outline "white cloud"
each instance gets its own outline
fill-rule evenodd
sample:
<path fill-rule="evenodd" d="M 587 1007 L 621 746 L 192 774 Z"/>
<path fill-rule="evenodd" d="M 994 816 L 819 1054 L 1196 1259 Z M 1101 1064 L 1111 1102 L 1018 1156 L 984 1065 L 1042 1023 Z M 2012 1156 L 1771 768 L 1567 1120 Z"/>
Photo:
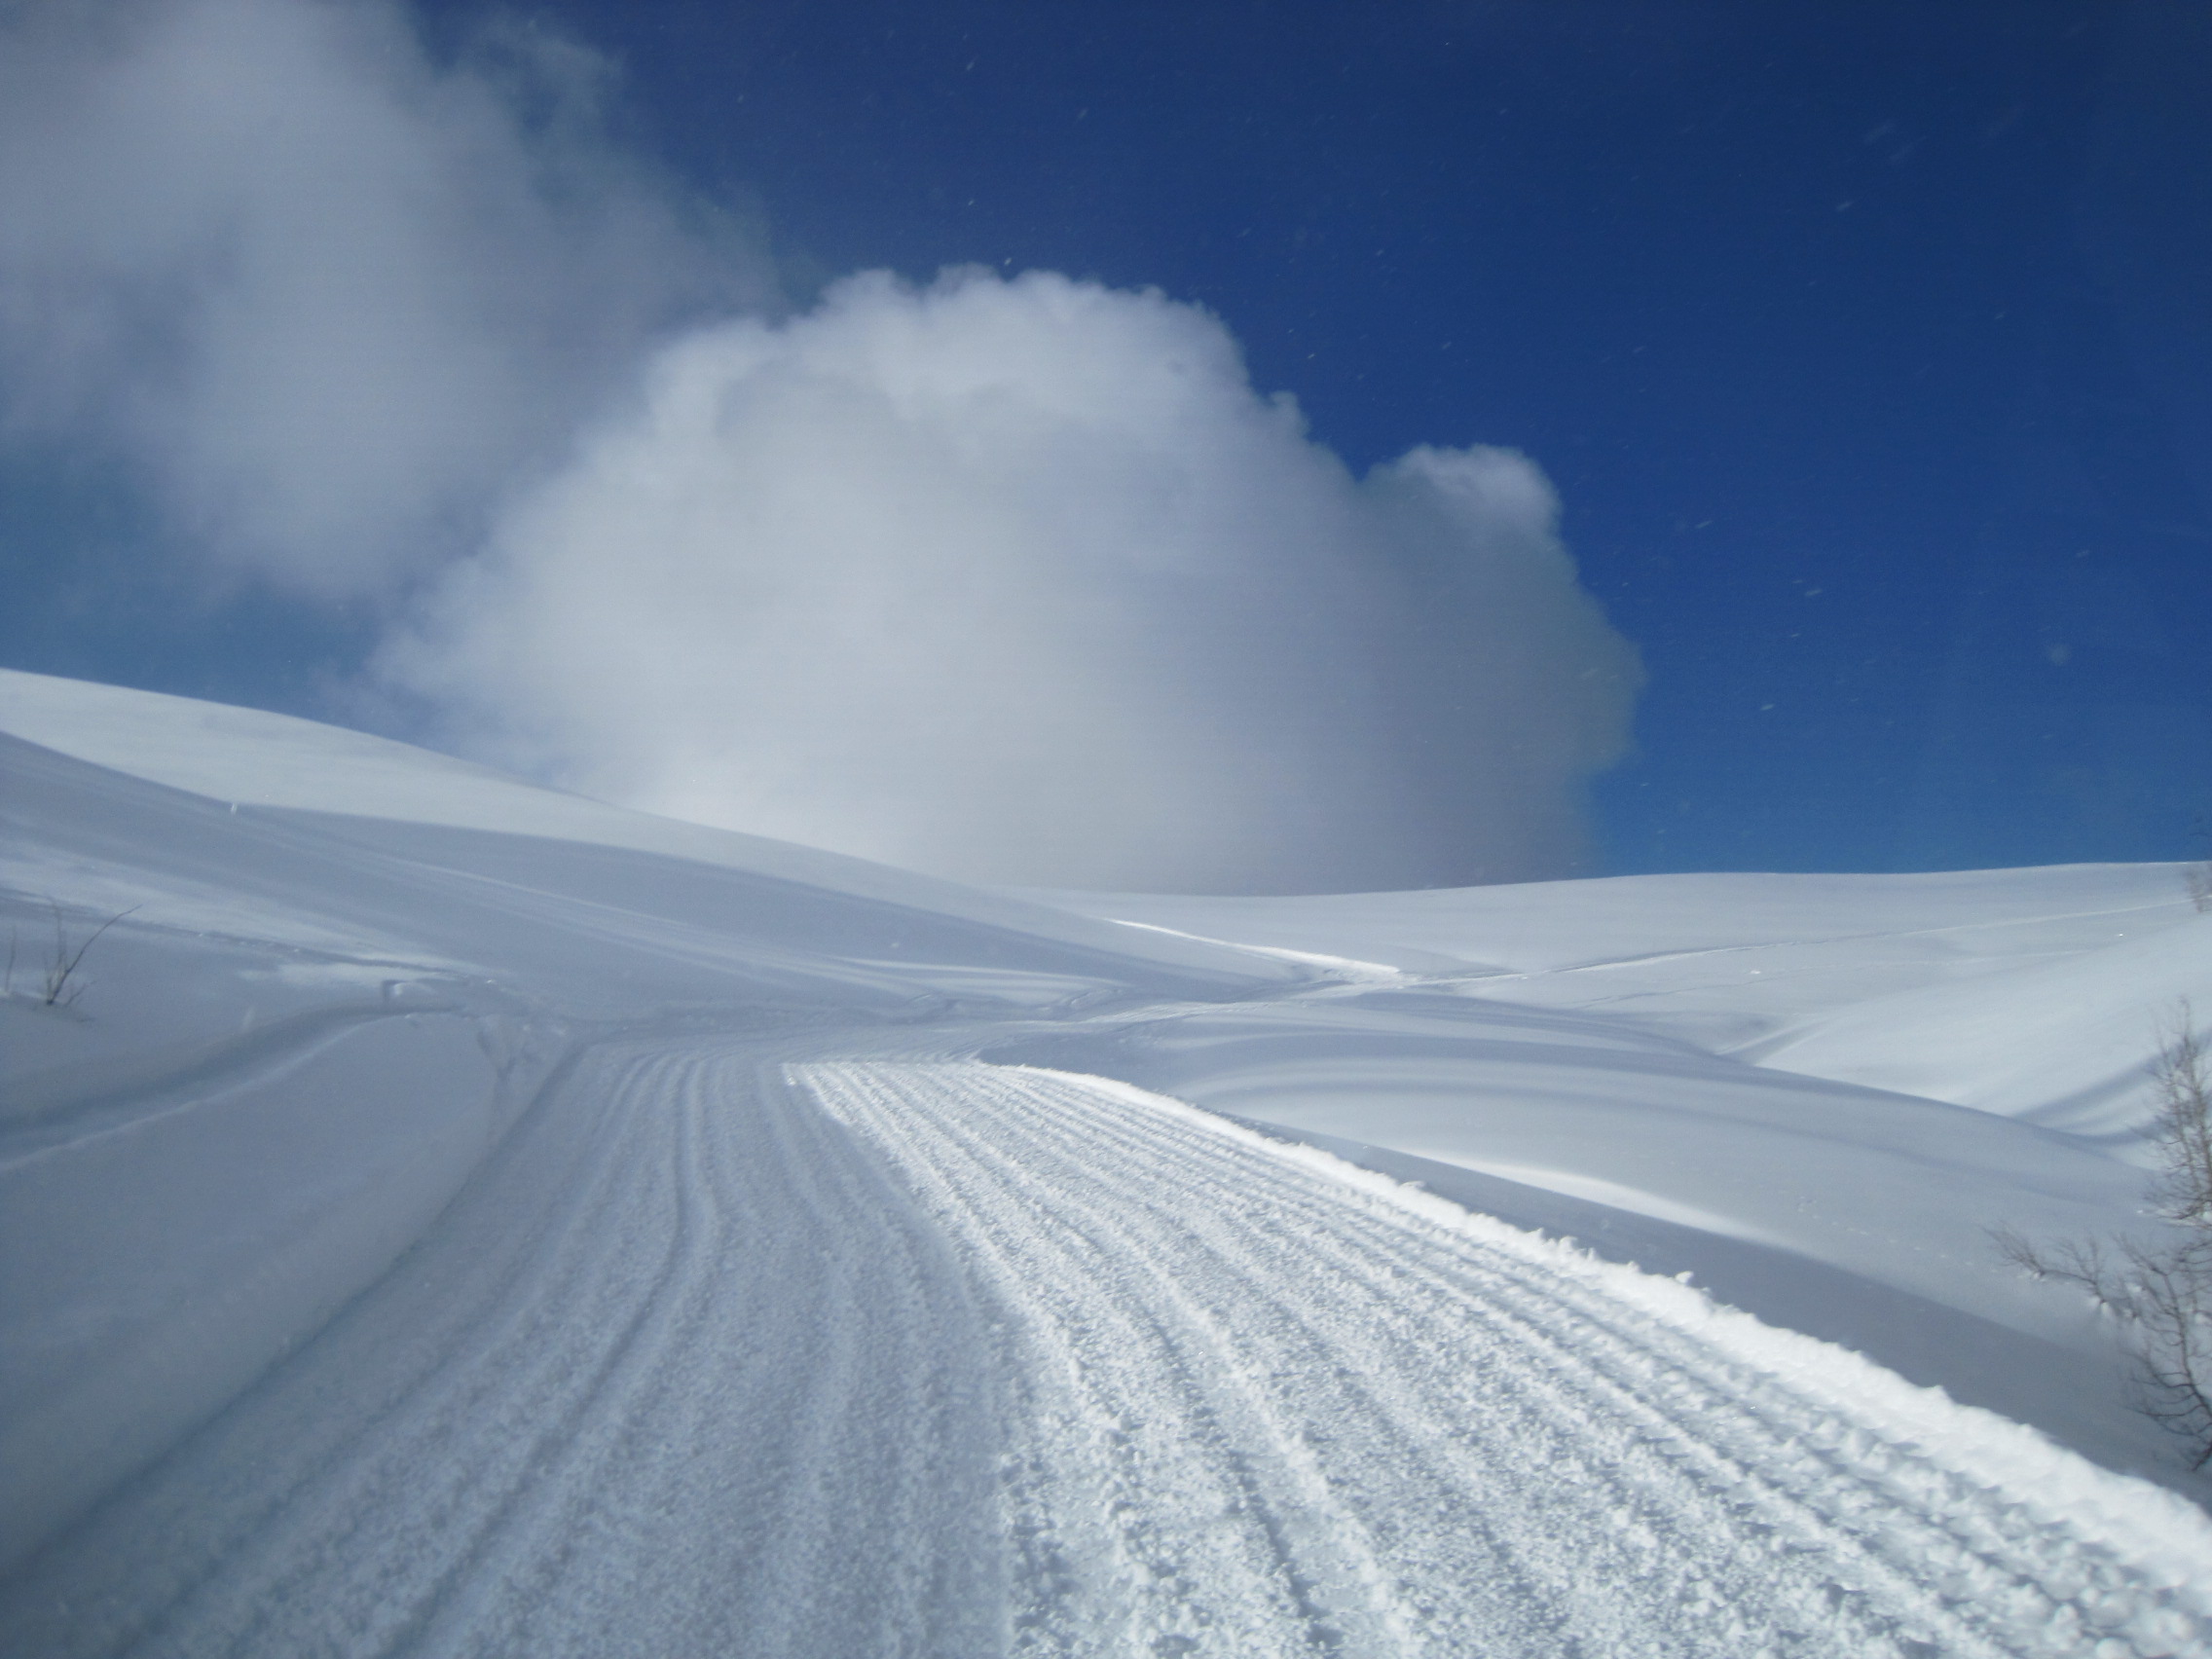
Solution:
<path fill-rule="evenodd" d="M 1308 436 L 1290 401 L 1254 395 L 1229 333 L 1201 310 L 1040 273 L 1010 281 L 970 270 L 916 291 L 876 274 L 839 283 L 805 316 L 705 329 L 660 352 L 636 397 L 588 435 L 571 467 L 512 504 L 484 553 L 450 573 L 384 671 L 449 711 L 461 740 L 612 799 L 959 876 L 1013 882 L 1234 891 L 1367 887 L 1564 874 L 1576 864 L 1583 780 L 1618 754 L 1639 677 L 1634 651 L 1606 625 L 1556 537 L 1553 491 L 1530 461 L 1509 451 L 1420 449 L 1359 481 Z"/>
<path fill-rule="evenodd" d="M 396 0 L 109 0 L 105 3 L 11 7 L 0 21 L 0 414 L 10 434 L 83 444 L 133 470 L 172 527 L 208 558 L 315 596 L 376 591 L 474 538 L 491 498 L 565 439 L 655 334 L 677 320 L 767 297 L 766 262 L 747 240 L 682 200 L 600 136 L 594 110 L 608 68 L 583 48 L 521 30 L 482 39 L 461 63 L 433 64 Z"/>
<path fill-rule="evenodd" d="M 762 240 L 716 216 L 606 135 L 608 66 L 584 47 L 514 27 L 444 61 L 425 52 L 401 0 L 92 0 L 0 9 L 0 437 L 120 464 L 145 494 L 168 549 L 318 604 L 414 595 L 415 623 L 381 654 L 383 682 L 428 697 L 454 742 L 621 801 L 983 880 L 1231 891 L 1371 887 L 1566 873 L 1580 854 L 1582 782 L 1619 752 L 1640 674 L 1557 542 L 1553 492 L 1530 461 L 1507 451 L 1420 449 L 1360 480 L 1308 436 L 1292 404 L 1254 395 L 1227 330 L 1201 310 L 1056 276 L 952 273 L 925 290 L 860 276 L 780 322 Z"/>

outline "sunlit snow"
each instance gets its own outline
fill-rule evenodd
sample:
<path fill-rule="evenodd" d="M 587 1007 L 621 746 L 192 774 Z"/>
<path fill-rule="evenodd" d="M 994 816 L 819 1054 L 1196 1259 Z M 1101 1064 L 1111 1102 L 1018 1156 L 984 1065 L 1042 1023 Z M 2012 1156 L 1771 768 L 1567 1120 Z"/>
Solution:
<path fill-rule="evenodd" d="M 0 1646 L 19 1654 L 1959 1653 L 2212 1653 L 2212 1527 L 2179 1447 L 2131 1411 L 2116 1339 L 2079 1298 L 2006 1266 L 1988 1230 L 2055 1237 L 2140 1227 L 2149 1062 L 2178 998 L 2212 1011 L 2212 930 L 2172 866 L 2098 866 L 1899 877 L 1670 876 L 1312 900 L 1221 900 L 992 892 L 596 804 L 398 745 L 272 715 L 0 672 L 0 907 L 14 946 L 0 1040 Z M 53 999 L 55 966 L 115 917 Z"/>

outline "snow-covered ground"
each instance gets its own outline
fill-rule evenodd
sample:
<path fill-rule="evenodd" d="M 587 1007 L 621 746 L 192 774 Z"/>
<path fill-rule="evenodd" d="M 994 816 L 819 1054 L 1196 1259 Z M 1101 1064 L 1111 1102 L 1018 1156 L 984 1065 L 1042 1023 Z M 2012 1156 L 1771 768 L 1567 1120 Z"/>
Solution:
<path fill-rule="evenodd" d="M 1420 894 L 1253 901 L 994 893 L 583 801 L 402 746 L 271 715 L 0 672 L 0 918 L 15 943 L 0 1047 L 0 1647 L 20 1654 L 388 1653 L 2212 1653 L 2212 1537 L 2203 1484 L 2129 1406 L 2113 1336 L 2074 1297 L 2006 1268 L 1986 1230 L 2056 1236 L 2139 1227 L 2148 1062 L 2177 998 L 2212 1010 L 2212 927 L 2167 866 L 1881 877 L 1672 876 Z M 119 914 L 50 1007 L 53 962 Z"/>

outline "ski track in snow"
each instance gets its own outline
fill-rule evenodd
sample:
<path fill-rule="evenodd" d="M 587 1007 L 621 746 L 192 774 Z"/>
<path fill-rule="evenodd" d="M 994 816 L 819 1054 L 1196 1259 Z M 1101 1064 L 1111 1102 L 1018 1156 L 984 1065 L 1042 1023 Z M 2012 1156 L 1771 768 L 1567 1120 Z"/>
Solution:
<path fill-rule="evenodd" d="M 975 1654 L 997 1646 L 988 1415 L 978 1391 L 973 1313 L 953 1260 L 860 1148 L 805 1102 L 756 1087 L 757 1049 L 677 1044 L 598 1051 L 565 1078 L 411 1257 L 310 1347 L 52 1549 L 0 1597 L 0 1651 L 34 1654 L 271 1655 Z"/>
<path fill-rule="evenodd" d="M 400 1268 L 208 1426 L 0 1587 L 0 1648 L 27 1655 L 1814 1655 L 2212 1654 L 2206 1577 L 2008 1488 L 1619 1295 L 1563 1247 L 1498 1226 L 1456 1228 L 1312 1155 L 1103 1081 L 972 1063 L 777 1062 L 793 1044 L 701 1038 L 597 1046 L 565 1073 Z"/>
<path fill-rule="evenodd" d="M 1008 1067 L 843 1065 L 794 1068 L 793 1076 L 903 1170 L 991 1299 L 1002 1374 L 1014 1382 L 1007 1500 L 1015 1543 L 1014 1650 L 1033 1653 L 1382 1654 L 2142 1654 L 2203 1651 L 2209 1630 L 2194 1598 L 2147 1579 L 2096 1542 L 2029 1519 L 2018 1502 L 1558 1270 L 1556 1246 L 1486 1243 L 1362 1193 L 1254 1136 L 1115 1085 Z"/>

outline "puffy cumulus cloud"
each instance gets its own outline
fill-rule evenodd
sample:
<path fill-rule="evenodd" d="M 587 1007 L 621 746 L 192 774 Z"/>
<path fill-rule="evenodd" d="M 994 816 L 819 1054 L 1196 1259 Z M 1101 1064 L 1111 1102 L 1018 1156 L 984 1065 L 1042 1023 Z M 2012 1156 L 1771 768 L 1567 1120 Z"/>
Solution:
<path fill-rule="evenodd" d="M 779 318 L 762 240 L 697 203 L 607 135 L 608 65 L 585 48 L 527 28 L 480 33 L 457 55 L 427 52 L 402 0 L 91 0 L 0 7 L 0 441 L 97 457 L 137 482 L 169 544 L 313 603 L 414 594 L 413 620 L 376 665 L 386 683 L 425 696 L 457 745 L 638 805 L 973 878 L 1223 891 L 1376 887 L 1565 873 L 1578 858 L 1581 783 L 1620 750 L 1637 664 L 1577 583 L 1542 475 L 1509 451 L 1421 449 L 1360 479 L 1308 438 L 1291 403 L 1255 396 L 1222 325 L 1198 309 L 1054 276 L 955 273 L 919 291 L 875 275 L 838 284 L 807 314 Z"/>
<path fill-rule="evenodd" d="M 841 282 L 808 314 L 701 330 L 659 352 L 633 397 L 580 441 L 571 465 L 510 504 L 483 553 L 449 572 L 382 671 L 448 712 L 458 740 L 610 799 L 957 876 L 1005 882 L 1232 892 L 1370 888 L 1565 874 L 1579 858 L 1582 783 L 1620 752 L 1640 672 L 1586 592 L 1555 533 L 1557 499 L 1533 464 L 1511 451 L 1419 449 L 1359 480 L 1308 435 L 1292 402 L 1254 395 L 1233 339 L 1209 313 L 1166 299 L 1035 273 L 1011 280 L 970 270 L 917 290 L 876 274 Z"/>
<path fill-rule="evenodd" d="M 767 296 L 767 264 L 749 239 L 675 194 L 602 135 L 597 113 L 608 66 L 583 48 L 520 29 L 480 36 L 459 62 L 433 62 L 397 0 L 92 0 L 0 10 L 0 418 L 8 436 L 91 447 L 135 472 L 167 524 L 204 553 L 311 596 L 375 591 L 476 536 L 492 498 L 535 458 L 551 453 L 660 329 Z"/>

